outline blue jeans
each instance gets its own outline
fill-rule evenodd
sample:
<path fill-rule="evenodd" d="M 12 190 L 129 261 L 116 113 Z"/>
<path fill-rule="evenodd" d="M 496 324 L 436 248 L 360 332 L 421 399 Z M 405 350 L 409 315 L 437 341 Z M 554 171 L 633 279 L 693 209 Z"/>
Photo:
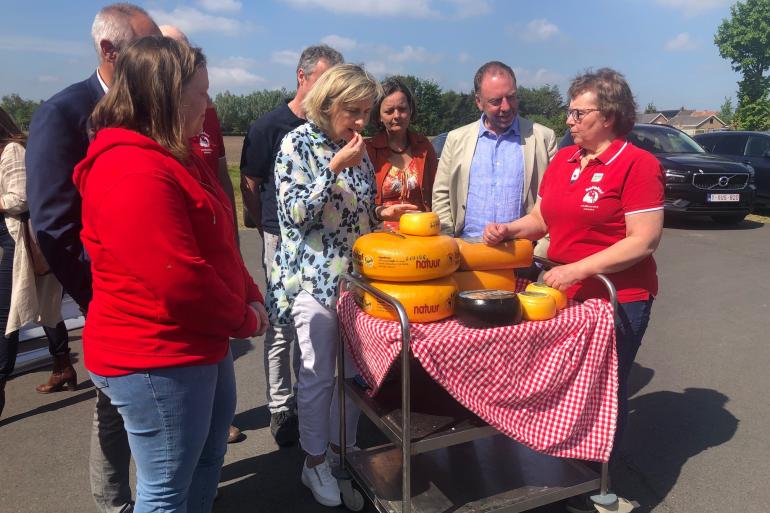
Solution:
<path fill-rule="evenodd" d="M 137 489 L 134 513 L 210 513 L 227 447 L 228 429 L 234 417 L 236 398 L 235 380 L 232 356 L 230 351 L 219 364 L 163 368 L 116 377 L 105 377 L 90 373 L 94 385 L 107 395 L 122 417 L 137 470 Z"/>
<path fill-rule="evenodd" d="M 633 363 L 641 344 L 642 339 L 649 322 L 653 297 L 647 300 L 619 304 L 618 312 L 619 320 L 616 330 L 616 342 L 618 362 L 618 410 L 617 425 L 612 453 L 615 454 L 625 429 L 628 413 L 628 380 Z"/>

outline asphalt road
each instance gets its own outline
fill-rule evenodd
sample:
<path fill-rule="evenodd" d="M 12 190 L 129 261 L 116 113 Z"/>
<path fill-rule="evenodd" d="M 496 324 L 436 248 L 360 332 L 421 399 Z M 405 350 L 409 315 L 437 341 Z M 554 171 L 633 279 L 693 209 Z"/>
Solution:
<path fill-rule="evenodd" d="M 652 320 L 632 376 L 633 387 L 632 414 L 620 462 L 613 470 L 613 488 L 621 495 L 642 503 L 638 511 L 696 513 L 722 512 L 763 513 L 770 511 L 770 446 L 767 427 L 770 423 L 770 343 L 770 225 L 747 221 L 732 229 L 716 228 L 708 221 L 668 225 L 657 258 L 661 283 L 660 295 L 653 308 Z M 0 513 L 77 513 L 94 511 L 89 489 L 87 465 L 89 432 L 95 394 L 79 360 L 80 390 L 43 396 L 34 393 L 34 386 L 47 378 L 46 368 L 17 376 L 7 386 L 8 401 L 0 426 Z M 221 496 L 214 509 L 218 512 L 318 512 L 330 510 L 316 504 L 298 479 L 302 456 L 298 448 L 280 449 L 270 439 L 262 363 L 262 339 L 233 341 L 239 390 L 238 412 L 234 422 L 248 435 L 246 441 L 230 446 L 222 473 Z M 243 231 L 241 236 L 245 257 L 255 277 L 263 284 L 256 231 Z M 374 428 L 364 422 L 362 442 L 374 441 Z M 73 332 L 73 352 L 81 354 L 79 332 Z M 563 511 L 558 507 L 540 508 L 539 513 Z"/>

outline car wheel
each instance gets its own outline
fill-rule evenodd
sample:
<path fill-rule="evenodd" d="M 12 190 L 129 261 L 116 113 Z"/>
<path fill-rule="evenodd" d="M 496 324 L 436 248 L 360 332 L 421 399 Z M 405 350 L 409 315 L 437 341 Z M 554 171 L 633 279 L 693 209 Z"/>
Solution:
<path fill-rule="evenodd" d="M 729 215 L 724 215 L 712 216 L 712 219 L 716 222 L 722 224 L 727 224 L 732 225 L 737 224 L 743 221 L 745 217 L 745 214 L 733 214 Z"/>

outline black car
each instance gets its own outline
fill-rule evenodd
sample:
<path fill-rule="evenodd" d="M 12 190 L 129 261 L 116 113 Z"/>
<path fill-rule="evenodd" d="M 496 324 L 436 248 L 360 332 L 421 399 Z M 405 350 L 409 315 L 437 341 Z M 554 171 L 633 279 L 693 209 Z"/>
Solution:
<path fill-rule="evenodd" d="M 750 165 L 755 169 L 756 194 L 756 204 L 766 207 L 770 207 L 770 132 L 734 131 L 720 131 L 694 135 L 694 139 L 709 152 L 734 159 Z"/>
<path fill-rule="evenodd" d="M 752 209 L 755 197 L 754 171 L 751 166 L 708 153 L 684 132 L 666 125 L 646 124 L 636 124 L 627 137 L 629 142 L 655 155 L 665 170 L 666 181 L 665 190 L 665 211 L 670 214 L 691 215 L 708 215 L 719 223 L 733 224 L 741 222 Z M 560 148 L 573 144 L 571 135 L 568 131 L 559 143 Z"/>

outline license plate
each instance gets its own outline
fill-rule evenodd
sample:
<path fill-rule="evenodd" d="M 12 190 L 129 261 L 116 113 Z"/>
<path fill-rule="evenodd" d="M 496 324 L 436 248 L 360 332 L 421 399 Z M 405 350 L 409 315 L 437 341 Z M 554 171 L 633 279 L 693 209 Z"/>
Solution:
<path fill-rule="evenodd" d="M 740 202 L 740 194 L 721 194 L 709 193 L 706 201 L 713 202 Z"/>

